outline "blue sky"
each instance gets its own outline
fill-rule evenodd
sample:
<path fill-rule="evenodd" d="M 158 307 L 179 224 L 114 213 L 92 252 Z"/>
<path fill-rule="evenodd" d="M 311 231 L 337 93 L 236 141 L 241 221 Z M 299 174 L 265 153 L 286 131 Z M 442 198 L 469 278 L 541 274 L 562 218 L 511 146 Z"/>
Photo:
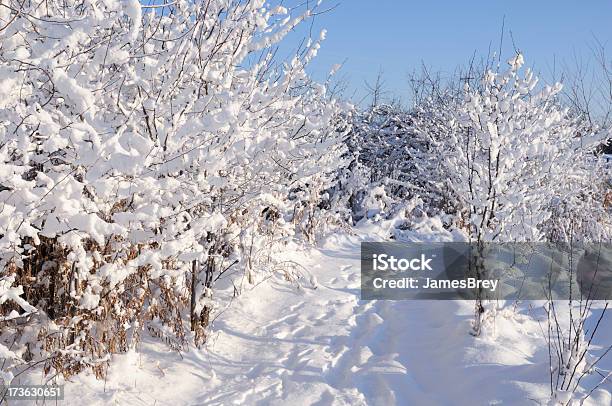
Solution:
<path fill-rule="evenodd" d="M 572 64 L 576 56 L 588 61 L 592 55 L 590 49 L 596 37 L 608 49 L 608 59 L 612 58 L 612 0 L 573 1 L 563 0 L 503 1 L 461 0 L 412 1 L 390 0 L 341 0 L 333 11 L 317 16 L 314 25 L 315 31 L 326 27 L 328 34 L 316 60 L 310 68 L 315 78 L 325 77 L 331 66 L 346 60 L 340 75 L 348 80 L 350 93 L 357 92 L 357 98 L 364 94 L 364 80 L 373 82 L 379 70 L 383 71 L 387 89 L 407 101 L 408 95 L 407 74 L 424 63 L 435 71 L 452 72 L 458 65 L 467 63 L 475 51 L 480 55 L 486 55 L 488 48 L 498 49 L 502 23 L 505 19 L 504 60 L 514 54 L 510 31 L 518 48 L 524 53 L 527 63 L 544 77 L 550 77 L 556 60 L 556 66 Z M 292 42 L 305 35 L 307 27 L 303 27 L 286 39 Z M 338 4 L 335 0 L 326 0 L 321 7 L 326 8 Z"/>

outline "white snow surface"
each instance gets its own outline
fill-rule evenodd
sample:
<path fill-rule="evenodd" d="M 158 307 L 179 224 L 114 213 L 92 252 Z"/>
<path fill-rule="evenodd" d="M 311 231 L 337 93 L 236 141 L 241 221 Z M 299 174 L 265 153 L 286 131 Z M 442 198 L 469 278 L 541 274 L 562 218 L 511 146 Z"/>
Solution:
<path fill-rule="evenodd" d="M 156 339 L 146 337 L 135 350 L 114 357 L 106 380 L 97 380 L 91 373 L 83 373 L 66 381 L 64 405 L 407 405 L 506 405 L 547 404 L 549 397 L 548 351 L 543 336 L 545 317 L 534 303 L 521 309 L 508 306 L 497 314 L 494 337 L 475 338 L 469 334 L 474 304 L 466 301 L 360 301 L 360 280 L 359 245 L 361 241 L 381 240 L 380 228 L 376 236 L 371 228 L 356 235 L 334 235 L 318 248 L 286 250 L 285 259 L 300 263 L 311 275 L 301 288 L 280 278 L 269 278 L 238 297 L 215 318 L 205 347 L 178 354 Z M 608 382 L 592 393 L 585 405 L 612 405 L 611 386 Z M 22 383 L 41 383 L 44 379 L 41 371 L 17 378 Z M 612 331 L 612 322 L 604 320 L 599 337 L 604 342 Z M 595 376 L 584 380 L 581 385 L 587 391 L 602 378 Z M 612 364 L 608 360 L 598 366 L 608 370 Z"/>

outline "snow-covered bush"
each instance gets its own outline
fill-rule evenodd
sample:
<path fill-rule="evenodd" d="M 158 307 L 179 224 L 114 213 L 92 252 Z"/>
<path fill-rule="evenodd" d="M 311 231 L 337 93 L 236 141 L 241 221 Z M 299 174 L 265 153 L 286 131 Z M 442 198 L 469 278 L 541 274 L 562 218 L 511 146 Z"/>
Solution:
<path fill-rule="evenodd" d="M 427 99 L 418 106 L 413 117 L 419 135 L 429 143 L 432 153 L 422 163 L 422 176 L 429 176 L 439 193 L 454 206 L 458 215 L 454 224 L 465 230 L 478 247 L 474 260 L 476 274 L 483 272 L 484 242 L 506 242 L 555 240 L 568 241 L 573 238 L 594 240 L 611 239 L 612 233 L 609 211 L 604 206 L 605 190 L 601 182 L 605 178 L 601 161 L 596 154 L 597 148 L 611 136 L 606 133 L 589 133 L 578 118 L 561 105 L 557 97 L 562 87 L 559 83 L 538 88 L 538 81 L 529 69 L 523 70 L 523 56 L 518 54 L 508 61 L 509 69 L 497 72 L 486 70 L 477 84 L 465 84 L 463 95 L 450 91 L 446 96 Z M 487 304 L 476 300 L 474 333 L 479 336 L 484 321 L 494 316 L 494 310 L 484 315 Z"/>
<path fill-rule="evenodd" d="M 447 195 L 461 213 L 461 222 L 474 241 L 539 241 L 551 237 L 553 221 L 561 221 L 554 217 L 560 206 L 566 207 L 573 214 L 565 218 L 572 220 L 581 215 L 581 224 L 586 226 L 581 235 L 596 238 L 609 238 L 611 234 L 609 219 L 603 207 L 603 192 L 598 186 L 602 178 L 599 160 L 594 151 L 611 135 L 586 133 L 578 120 L 559 104 L 555 97 L 562 88 L 561 83 L 536 89 L 538 81 L 528 68 L 522 73 L 523 57 L 519 54 L 509 61 L 509 68 L 502 72 L 486 71 L 476 87 L 465 86 L 463 97 L 449 97 L 447 102 L 427 101 L 418 107 L 415 119 L 419 134 L 431 143 L 433 153 L 424 163 L 424 174 L 430 174 L 443 194 Z M 586 223 L 588 218 L 597 220 Z"/>
<path fill-rule="evenodd" d="M 13 348 L 28 348 L 27 362 L 46 353 L 45 371 L 52 368 L 69 376 L 89 366 L 102 375 L 110 353 L 128 349 L 144 328 L 179 347 L 187 340 L 183 320 L 189 309 L 197 313 L 192 327 L 201 341 L 209 317 L 213 282 L 228 265 L 238 261 L 245 273 L 255 272 L 248 256 L 285 238 L 313 232 L 313 218 L 321 219 L 325 211 L 317 205 L 323 190 L 332 186 L 332 176 L 342 164 L 341 135 L 335 130 L 341 106 L 325 97 L 325 87 L 309 80 L 304 68 L 317 53 L 320 41 L 309 41 L 304 52 L 281 64 L 274 60 L 272 47 L 313 11 L 291 16 L 284 7 L 266 8 L 262 0 L 245 2 L 228 0 L 190 1 L 142 5 L 137 1 L 10 1 L 0 4 L 0 201 L 0 266 L 2 270 L 2 343 L 13 342 Z M 37 334 L 24 334 L 23 324 L 6 319 L 24 310 L 31 325 L 37 326 Z"/>
<path fill-rule="evenodd" d="M 350 151 L 355 155 L 357 162 L 369 169 L 368 178 L 368 183 L 375 183 L 389 187 L 389 193 L 402 198 L 411 194 L 409 189 L 414 172 L 414 160 L 410 160 L 415 147 L 416 141 L 410 115 L 397 106 L 389 105 L 375 105 L 361 112 L 356 112 L 353 116 L 353 125 L 346 141 Z"/>
<path fill-rule="evenodd" d="M 451 208 L 445 207 L 441 197 L 432 186 L 428 176 L 423 176 L 421 169 L 424 160 L 431 155 L 429 143 L 424 137 L 418 137 L 414 125 L 414 114 L 397 105 L 372 105 L 364 111 L 355 111 L 351 117 L 351 128 L 345 140 L 351 161 L 351 179 L 341 184 L 346 186 L 344 191 L 350 198 L 349 206 L 352 212 L 353 220 L 357 221 L 370 213 L 382 211 L 388 213 L 403 202 L 418 197 L 423 200 L 429 213 L 437 214 Z"/>

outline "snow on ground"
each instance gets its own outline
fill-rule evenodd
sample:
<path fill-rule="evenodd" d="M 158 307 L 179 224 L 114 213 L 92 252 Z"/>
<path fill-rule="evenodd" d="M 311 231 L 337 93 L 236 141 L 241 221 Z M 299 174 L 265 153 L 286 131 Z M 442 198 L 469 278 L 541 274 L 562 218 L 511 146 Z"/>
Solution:
<path fill-rule="evenodd" d="M 154 339 L 146 339 L 136 351 L 115 357 L 107 379 L 101 382 L 87 373 L 73 378 L 67 384 L 65 405 L 296 405 L 439 405 L 546 404 L 548 392 L 548 351 L 543 339 L 542 326 L 525 312 L 507 310 L 498 315 L 495 326 L 496 338 L 474 338 L 468 334 L 473 307 L 469 302 L 447 301 L 360 301 L 359 244 L 365 236 L 336 235 L 319 248 L 286 253 L 286 258 L 303 264 L 318 281 L 316 289 L 306 286 L 301 289 L 279 278 L 272 278 L 240 296 L 214 320 L 213 331 L 205 348 L 178 354 Z M 608 390 L 597 390 L 589 399 L 591 405 L 604 405 L 612 403 Z M 612 324 L 608 322 L 602 335 L 610 335 Z M 31 381 L 40 380 L 40 376 L 30 376 Z"/>

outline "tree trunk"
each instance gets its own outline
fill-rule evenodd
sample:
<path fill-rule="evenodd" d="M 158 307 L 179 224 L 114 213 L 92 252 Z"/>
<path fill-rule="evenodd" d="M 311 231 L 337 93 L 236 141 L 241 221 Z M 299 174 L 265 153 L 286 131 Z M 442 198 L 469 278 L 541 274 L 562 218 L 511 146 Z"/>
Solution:
<path fill-rule="evenodd" d="M 196 307 L 196 298 L 197 276 L 197 260 L 192 260 L 192 268 L 191 291 L 190 315 L 191 325 L 191 331 L 195 331 L 197 323 L 197 317 L 195 309 Z"/>

